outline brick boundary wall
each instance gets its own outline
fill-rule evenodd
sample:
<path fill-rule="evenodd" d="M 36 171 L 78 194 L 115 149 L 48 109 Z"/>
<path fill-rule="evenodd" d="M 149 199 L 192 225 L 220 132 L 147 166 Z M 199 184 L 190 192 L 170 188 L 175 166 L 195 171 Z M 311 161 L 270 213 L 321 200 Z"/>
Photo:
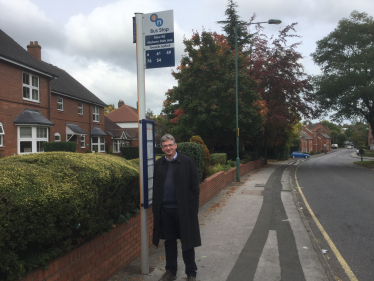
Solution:
<path fill-rule="evenodd" d="M 67 254 L 55 260 L 50 262 L 47 270 L 36 270 L 20 280 L 22 281 L 77 281 L 98 280 L 105 281 L 118 272 L 124 267 L 141 255 L 140 214 L 128 221 L 112 229 L 111 231 L 99 236 L 75 249 Z M 200 185 L 200 200 L 199 205 L 202 206 L 232 182 L 236 180 L 236 168 L 233 168 L 225 172 L 219 172 L 204 180 Z M 240 174 L 242 176 L 264 165 L 264 160 L 261 159 L 240 165 Z M 152 208 L 148 208 L 148 215 L 149 241 L 152 245 L 152 237 L 153 221 Z"/>

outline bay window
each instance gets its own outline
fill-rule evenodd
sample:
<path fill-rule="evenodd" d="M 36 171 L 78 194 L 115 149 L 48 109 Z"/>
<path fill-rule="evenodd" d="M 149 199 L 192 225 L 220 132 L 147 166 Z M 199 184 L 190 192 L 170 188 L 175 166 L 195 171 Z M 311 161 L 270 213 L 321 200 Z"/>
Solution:
<path fill-rule="evenodd" d="M 92 137 L 91 144 L 91 150 L 94 151 L 101 152 L 105 152 L 105 138 L 103 137 Z"/>
<path fill-rule="evenodd" d="M 18 153 L 21 154 L 40 152 L 44 152 L 44 143 L 48 141 L 48 127 L 41 127 L 23 126 L 19 126 L 18 129 Z"/>
<path fill-rule="evenodd" d="M 118 139 L 114 139 L 116 140 L 113 140 L 113 151 L 114 153 L 118 153 L 120 152 L 120 148 L 123 146 L 124 146 L 123 140 Z"/>

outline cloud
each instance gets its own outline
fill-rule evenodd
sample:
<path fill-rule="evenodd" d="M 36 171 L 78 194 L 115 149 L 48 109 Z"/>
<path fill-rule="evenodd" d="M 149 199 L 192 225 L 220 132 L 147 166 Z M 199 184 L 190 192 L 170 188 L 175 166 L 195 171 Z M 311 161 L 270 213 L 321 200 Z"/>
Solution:
<path fill-rule="evenodd" d="M 133 35 L 132 18 L 135 12 L 139 9 L 139 5 L 132 1 L 119 1 L 105 6 L 96 8 L 90 13 L 86 15 L 82 14 L 75 15 L 71 17 L 65 26 L 64 31 L 68 41 L 67 50 L 70 54 L 79 55 L 91 59 L 100 59 L 109 61 L 114 64 L 120 65 L 125 68 L 134 68 L 136 52 L 135 45 L 133 42 Z M 154 1 L 143 0 L 141 4 L 153 9 L 160 9 L 159 5 Z"/>
<path fill-rule="evenodd" d="M 42 42 L 43 45 L 57 48 L 63 44 L 64 40 L 64 35 L 58 32 L 59 26 L 52 20 L 39 8 L 28 0 L 20 0 L 14 1 L 4 0 L 0 0 L 0 23 L 1 29 L 5 32 L 22 46 L 25 48 L 30 41 L 37 41 Z"/>

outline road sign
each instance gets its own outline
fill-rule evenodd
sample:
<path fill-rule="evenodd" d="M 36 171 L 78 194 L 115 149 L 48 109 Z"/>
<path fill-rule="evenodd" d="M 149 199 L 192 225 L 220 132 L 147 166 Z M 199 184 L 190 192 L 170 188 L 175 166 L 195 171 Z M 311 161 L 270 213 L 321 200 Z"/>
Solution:
<path fill-rule="evenodd" d="M 143 30 L 145 38 L 144 43 L 146 69 L 155 68 L 175 66 L 174 37 L 174 31 L 173 10 L 170 10 L 147 14 L 144 14 L 144 25 Z"/>

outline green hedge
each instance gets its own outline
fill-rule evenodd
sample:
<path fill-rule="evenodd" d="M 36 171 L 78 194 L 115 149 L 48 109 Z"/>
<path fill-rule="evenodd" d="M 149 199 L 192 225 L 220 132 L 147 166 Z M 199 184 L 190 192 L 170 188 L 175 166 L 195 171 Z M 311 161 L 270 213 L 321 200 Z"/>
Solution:
<path fill-rule="evenodd" d="M 122 147 L 120 148 L 121 154 L 121 156 L 128 160 L 133 159 L 139 158 L 139 147 L 137 146 L 135 147 Z"/>
<path fill-rule="evenodd" d="M 203 150 L 199 144 L 191 142 L 183 142 L 177 144 L 178 149 L 181 153 L 190 157 L 193 159 L 197 167 L 199 175 L 199 180 L 202 181 L 204 169 L 203 154 Z"/>
<path fill-rule="evenodd" d="M 139 147 L 137 146 L 135 147 L 122 147 L 120 148 L 121 154 L 121 156 L 128 160 L 139 158 Z M 155 147 L 155 154 L 164 155 L 164 154 L 161 147 Z"/>
<path fill-rule="evenodd" d="M 122 158 L 101 153 L 89 154 L 82 154 L 67 152 L 49 152 L 45 153 L 14 156 L 0 159 L 0 223 L 0 280 L 14 280 L 26 274 L 36 268 L 45 268 L 48 262 L 80 244 L 85 240 L 92 238 L 111 229 L 113 224 L 121 223 L 139 211 L 139 173 Z"/>
<path fill-rule="evenodd" d="M 45 142 L 44 145 L 44 152 L 62 151 L 71 152 L 76 152 L 76 143 L 74 142 Z"/>
<path fill-rule="evenodd" d="M 163 155 L 164 154 L 161 147 L 155 147 L 155 154 L 157 154 L 161 155 L 162 154 Z"/>
<path fill-rule="evenodd" d="M 210 155 L 211 163 L 213 165 L 219 164 L 224 165 L 226 164 L 227 160 L 227 154 L 225 153 L 215 153 Z"/>

